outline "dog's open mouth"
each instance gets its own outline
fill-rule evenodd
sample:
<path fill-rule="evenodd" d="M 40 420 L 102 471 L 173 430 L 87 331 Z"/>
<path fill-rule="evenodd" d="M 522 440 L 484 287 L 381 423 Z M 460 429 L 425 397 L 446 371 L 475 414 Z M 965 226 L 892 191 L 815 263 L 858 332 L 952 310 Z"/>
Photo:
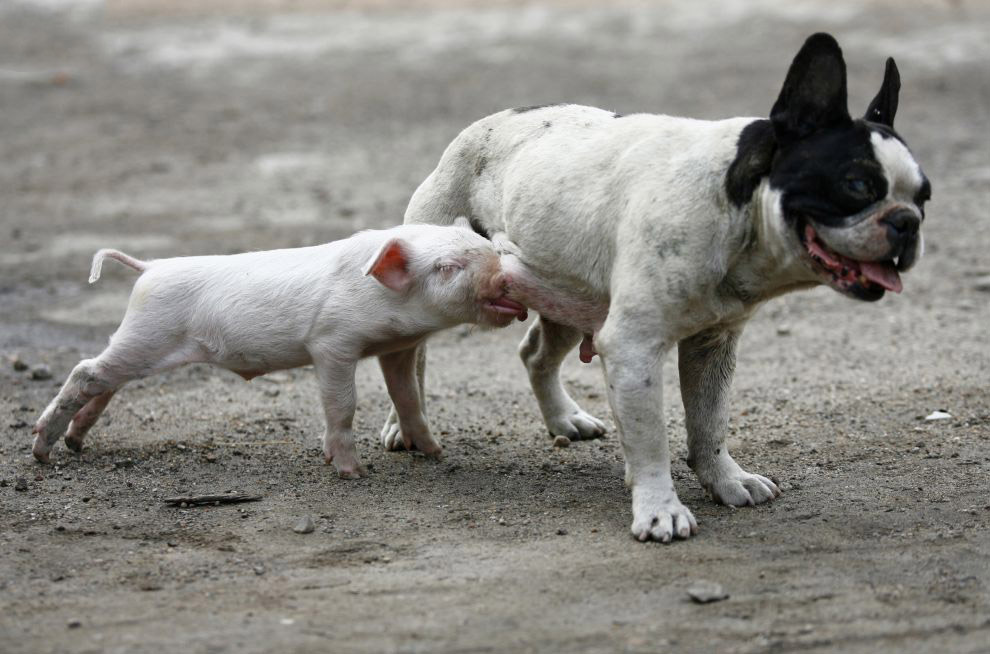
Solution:
<path fill-rule="evenodd" d="M 873 300 L 880 299 L 887 289 L 899 294 L 903 288 L 895 261 L 858 261 L 845 256 L 831 249 L 823 242 L 810 224 L 805 223 L 801 235 L 801 240 L 808 253 L 830 280 L 830 284 L 838 290 L 849 292 L 863 300 Z"/>

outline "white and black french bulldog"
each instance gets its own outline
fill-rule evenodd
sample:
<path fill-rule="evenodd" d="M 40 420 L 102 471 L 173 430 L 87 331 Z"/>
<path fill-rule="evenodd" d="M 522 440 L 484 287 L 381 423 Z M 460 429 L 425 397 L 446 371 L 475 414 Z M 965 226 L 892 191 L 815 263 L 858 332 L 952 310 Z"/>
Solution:
<path fill-rule="evenodd" d="M 662 406 L 662 375 L 664 355 L 677 345 L 691 468 L 716 500 L 737 506 L 767 502 L 781 492 L 771 479 L 744 471 L 727 452 L 728 396 L 740 330 L 761 304 L 779 294 L 824 283 L 851 297 L 872 302 L 901 289 L 900 274 L 915 264 L 922 252 L 921 226 L 931 186 L 903 140 L 893 129 L 900 82 L 894 60 L 888 60 L 882 86 L 862 119 L 852 119 L 847 108 L 846 71 L 841 49 L 829 34 L 815 34 L 806 41 L 791 65 L 769 119 L 745 118 L 711 121 L 647 114 L 620 115 L 590 107 L 564 105 L 518 108 L 489 116 L 468 127 L 448 146 L 436 170 L 417 188 L 404 221 L 448 224 L 464 214 L 482 234 L 504 233 L 512 242 L 519 283 L 509 290 L 541 314 L 519 348 L 549 432 L 574 439 L 601 436 L 604 424 L 579 408 L 562 387 L 558 370 L 563 357 L 583 339 L 582 359 L 600 353 L 613 415 L 620 434 L 633 502 L 632 532 L 639 540 L 686 538 L 697 531 L 694 517 L 678 498 L 672 482 Z M 382 442 L 389 449 L 402 448 L 403 439 L 394 416 L 383 427 Z M 420 345 L 420 382 L 426 356 Z"/>

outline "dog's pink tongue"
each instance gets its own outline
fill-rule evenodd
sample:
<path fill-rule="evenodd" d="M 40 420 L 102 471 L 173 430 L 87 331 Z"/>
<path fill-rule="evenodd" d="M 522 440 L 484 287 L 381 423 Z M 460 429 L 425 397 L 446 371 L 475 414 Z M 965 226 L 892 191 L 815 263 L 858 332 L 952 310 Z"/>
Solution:
<path fill-rule="evenodd" d="M 897 293 L 902 292 L 902 282 L 898 273 L 894 265 L 888 262 L 859 262 L 859 264 L 862 274 L 868 279 L 890 291 Z"/>

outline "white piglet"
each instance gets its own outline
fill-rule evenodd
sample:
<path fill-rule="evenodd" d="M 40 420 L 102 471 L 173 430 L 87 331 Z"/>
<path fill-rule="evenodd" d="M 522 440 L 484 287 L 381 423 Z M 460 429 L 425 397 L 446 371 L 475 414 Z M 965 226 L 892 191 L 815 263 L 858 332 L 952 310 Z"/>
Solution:
<path fill-rule="evenodd" d="M 346 239 L 318 246 L 219 256 L 200 256 L 141 261 L 114 250 L 102 250 L 94 257 L 90 282 L 98 280 L 104 258 L 112 258 L 143 273 L 134 285 L 124 319 L 101 355 L 80 362 L 36 423 L 33 453 L 37 460 L 47 463 L 52 446 L 64 435 L 67 447 L 79 451 L 85 435 L 122 384 L 188 363 L 207 362 L 231 370 L 247 379 L 277 370 L 314 364 L 326 418 L 324 454 L 342 477 L 355 478 L 366 474 L 355 447 L 352 426 L 355 403 L 354 375 L 358 359 L 377 355 L 390 396 L 398 412 L 404 445 L 432 456 L 441 454 L 424 416 L 415 370 L 415 346 L 432 333 L 464 322 L 503 327 L 516 318 L 525 319 L 525 307 L 505 297 L 505 282 L 493 244 L 471 230 L 465 219 L 452 226 L 414 225 L 361 232 Z"/>

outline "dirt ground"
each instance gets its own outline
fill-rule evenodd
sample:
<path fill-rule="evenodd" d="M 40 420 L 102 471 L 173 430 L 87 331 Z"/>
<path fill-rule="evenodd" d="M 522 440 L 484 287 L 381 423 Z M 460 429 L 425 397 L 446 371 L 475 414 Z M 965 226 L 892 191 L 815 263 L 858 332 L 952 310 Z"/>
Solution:
<path fill-rule="evenodd" d="M 316 2 L 199 3 L 5 0 L 0 9 L 0 354 L 21 359 L 28 371 L 0 360 L 0 652 L 649 652 L 663 650 L 715 652 L 990 652 L 990 348 L 990 242 L 990 7 L 976 2 L 810 2 L 489 4 Z M 358 447 L 374 473 L 363 481 L 339 481 L 318 455 L 321 418 L 311 369 L 299 369 L 246 383 L 231 373 L 202 366 L 188 367 L 123 389 L 78 456 L 59 445 L 48 467 L 30 458 L 30 426 L 76 361 L 99 352 L 121 316 L 133 276 L 110 265 L 97 286 L 86 285 L 89 258 L 98 247 L 118 247 L 144 258 L 314 244 L 399 221 L 410 195 L 461 127 L 505 107 L 564 101 L 709 118 L 767 114 L 794 53 L 808 33 L 834 32 L 849 60 L 851 108 L 862 111 L 880 82 L 885 56 L 896 56 L 904 82 L 897 124 L 934 184 L 926 228 L 928 251 L 901 294 L 864 306 L 824 289 L 785 297 L 766 306 L 743 337 L 733 398 L 731 447 L 741 465 L 779 480 L 786 493 L 771 505 L 737 510 L 711 503 L 687 467 L 676 366 L 667 363 L 665 407 L 679 493 L 702 525 L 698 537 L 668 546 L 636 543 L 629 535 L 630 501 L 598 366 L 567 361 L 565 383 L 583 406 L 609 422 L 606 439 L 553 449 L 514 351 L 525 325 L 494 332 L 455 329 L 432 342 L 429 382 L 431 419 L 447 451 L 442 463 L 380 449 L 377 437 L 388 403 L 375 363 L 359 368 Z M 200 508 L 165 507 L 168 495 L 231 491 L 262 494 L 260 503 Z M 694 605 L 684 590 L 699 579 L 720 583 L 731 596 L 723 602 Z M 292 526 L 308 514 L 316 531 L 296 534 Z M 54 378 L 34 380 L 31 367 L 47 363 Z M 951 419 L 925 421 L 933 410 L 946 410 Z"/>

